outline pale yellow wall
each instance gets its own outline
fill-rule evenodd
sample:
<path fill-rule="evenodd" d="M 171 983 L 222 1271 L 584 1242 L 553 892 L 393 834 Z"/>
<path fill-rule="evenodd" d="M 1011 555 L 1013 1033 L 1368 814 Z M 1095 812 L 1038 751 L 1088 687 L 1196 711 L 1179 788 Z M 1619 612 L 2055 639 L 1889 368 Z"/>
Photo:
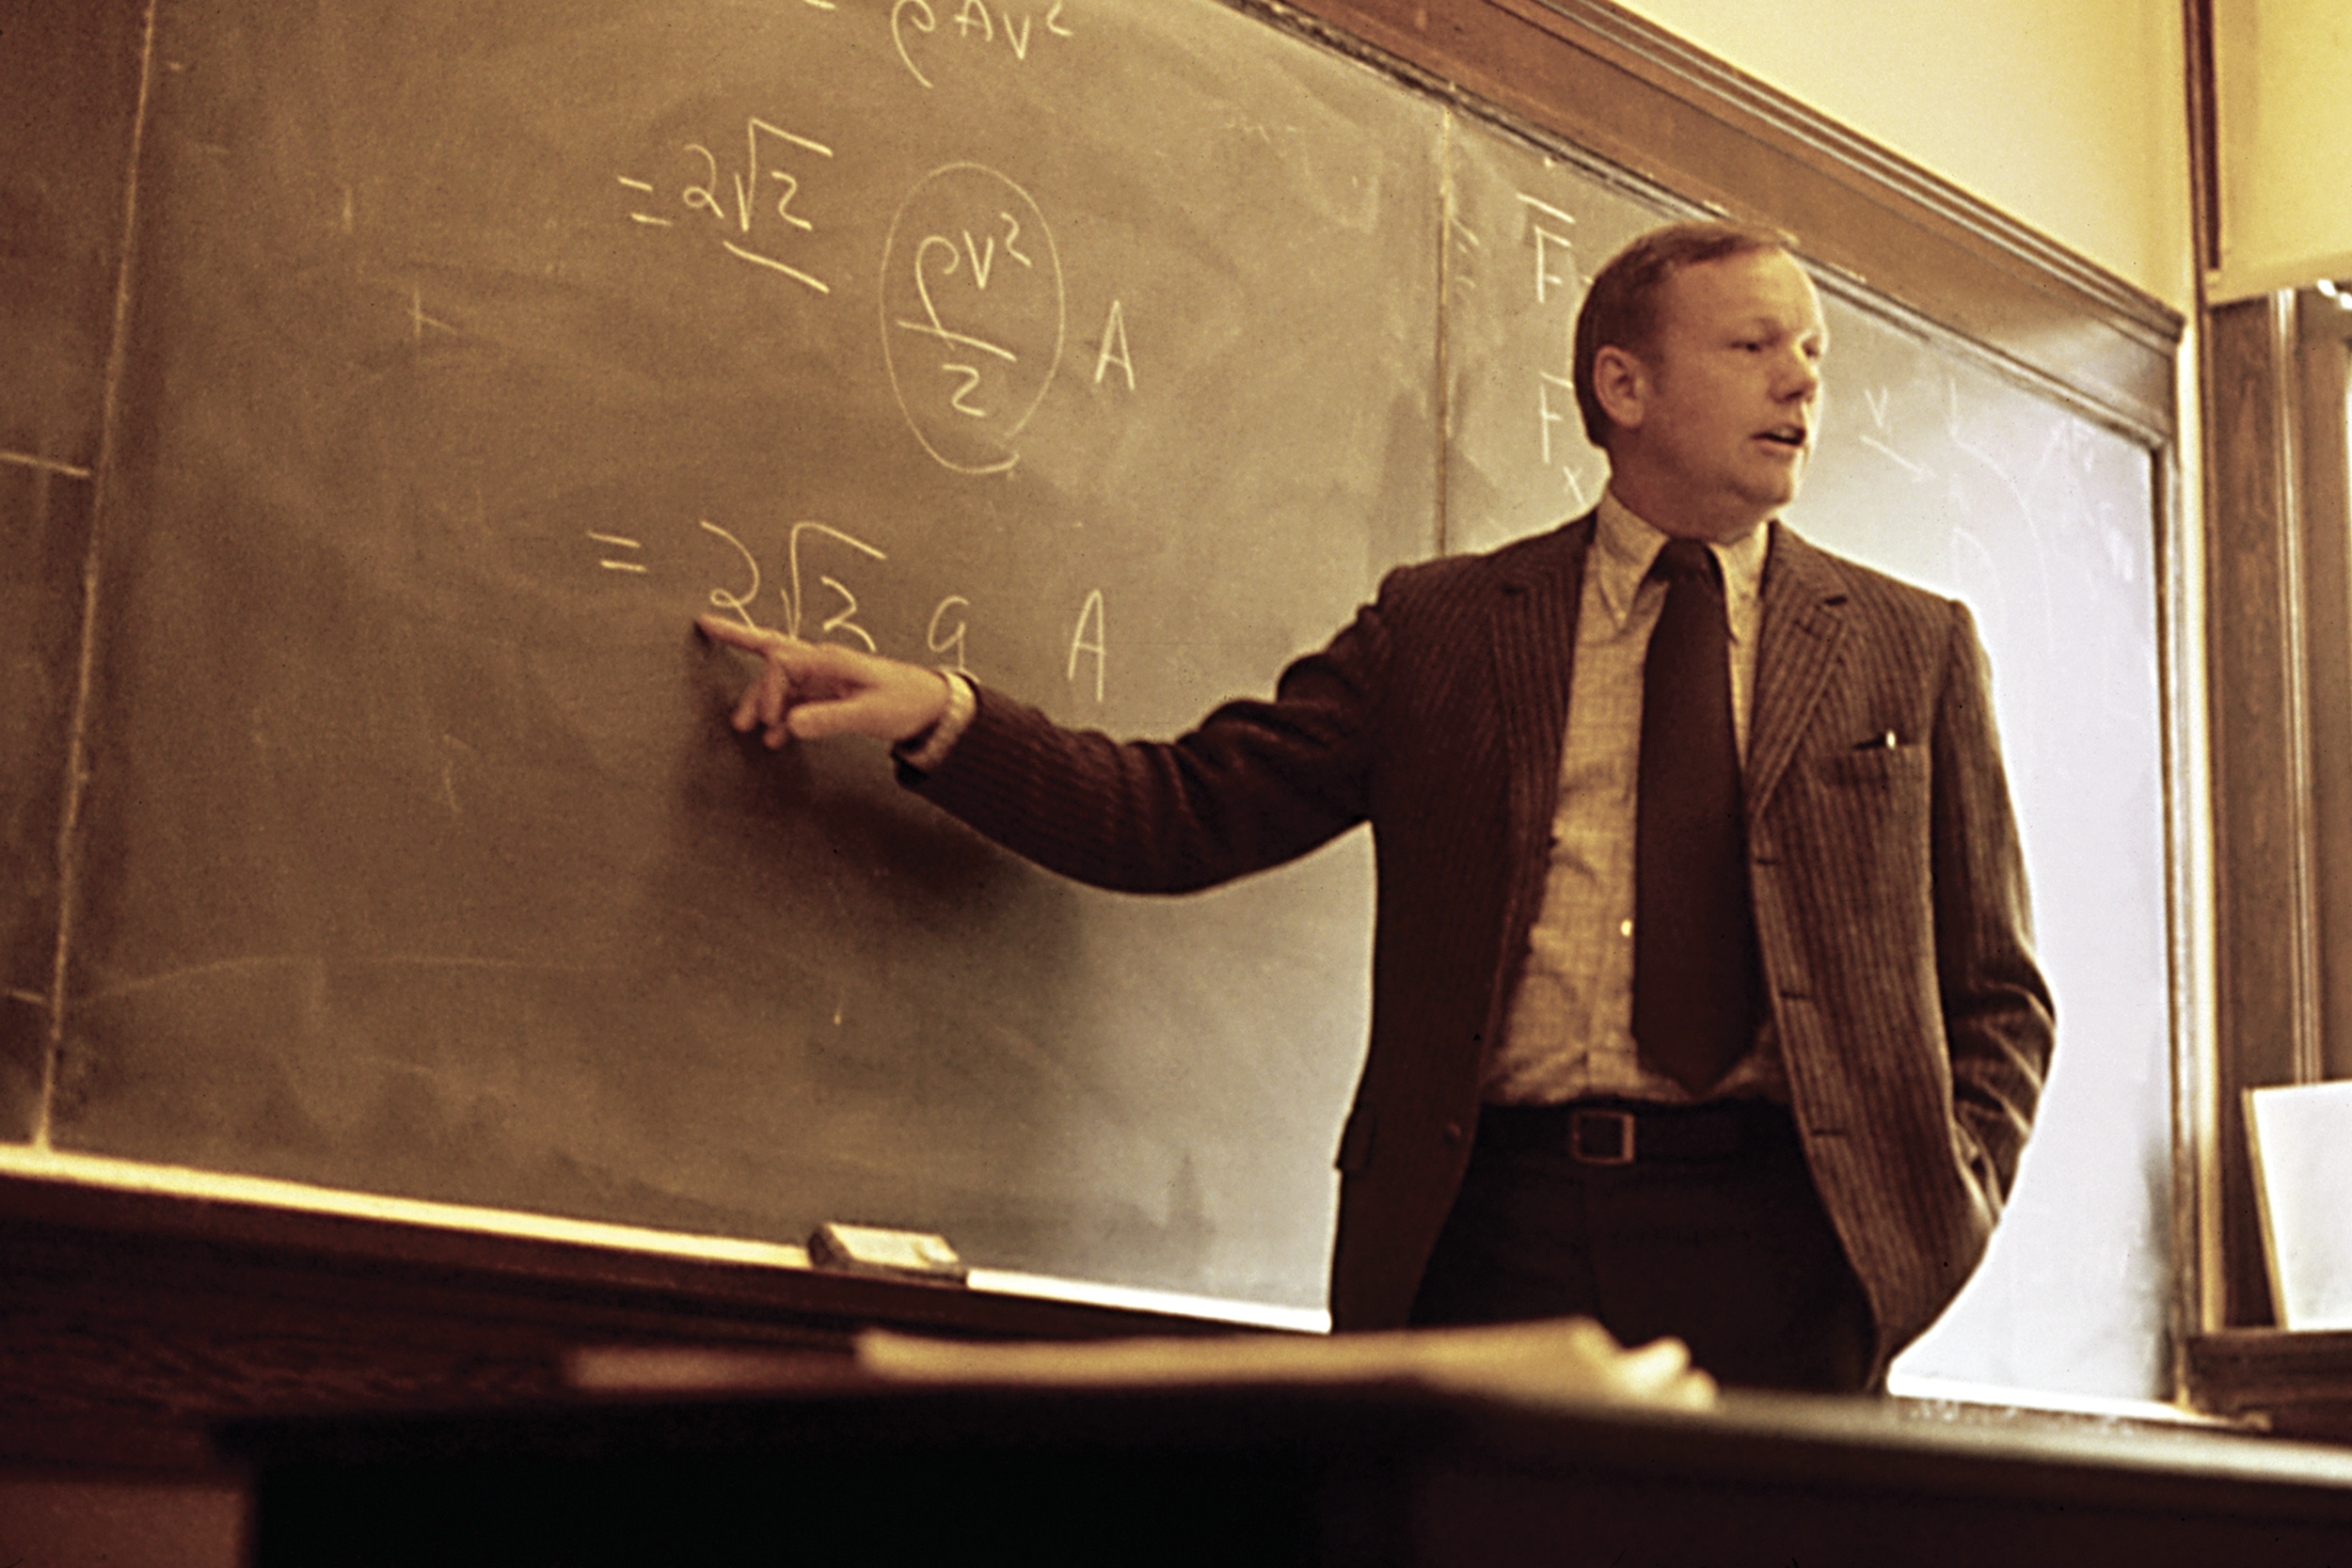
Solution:
<path fill-rule="evenodd" d="M 2183 311 L 2194 302 L 2180 0 L 1618 0 L 1629 9 L 1954 183 Z M 2265 4 L 2333 11 L 2345 0 L 2261 0 Z"/>
<path fill-rule="evenodd" d="M 2352 8 L 2343 0 L 2218 0 L 2215 8 L 2223 256 L 2212 291 L 2218 301 L 2352 275 L 2352 205 L 2344 184 L 2344 157 L 2352 143 Z"/>

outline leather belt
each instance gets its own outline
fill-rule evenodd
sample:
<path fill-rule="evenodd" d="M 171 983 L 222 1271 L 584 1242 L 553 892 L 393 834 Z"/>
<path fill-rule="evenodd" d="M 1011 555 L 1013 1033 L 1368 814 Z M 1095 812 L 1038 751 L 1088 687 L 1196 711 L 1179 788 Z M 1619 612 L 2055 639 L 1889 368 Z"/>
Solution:
<path fill-rule="evenodd" d="M 1793 1122 L 1788 1109 L 1767 1101 L 1748 1099 L 1677 1107 L 1617 1100 L 1588 1100 L 1546 1106 L 1489 1105 L 1481 1111 L 1477 1147 L 1497 1151 L 1555 1153 L 1590 1165 L 1620 1165 L 1657 1162 L 1685 1163 L 1727 1160 L 1798 1144 Z"/>

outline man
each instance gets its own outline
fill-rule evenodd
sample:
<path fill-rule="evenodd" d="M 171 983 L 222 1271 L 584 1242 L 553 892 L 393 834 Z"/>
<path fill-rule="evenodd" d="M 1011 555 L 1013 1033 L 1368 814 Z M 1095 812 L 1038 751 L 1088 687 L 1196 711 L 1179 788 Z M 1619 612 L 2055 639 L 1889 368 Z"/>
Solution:
<path fill-rule="evenodd" d="M 1373 824 L 1379 880 L 1371 1048 L 1338 1156 L 1343 1179 L 1329 1306 L 1341 1330 L 1589 1313 L 1627 1342 L 1672 1335 L 1725 1383 L 1863 1389 L 1947 1304 L 1980 1258 L 2014 1172 L 2052 1045 L 2051 1000 L 2032 957 L 2021 858 L 1989 706 L 1986 666 L 1967 610 L 1815 548 L 1783 524 L 1815 436 L 1827 333 L 1814 287 L 1777 235 L 1728 224 L 1685 224 L 1639 239 L 1597 276 L 1578 321 L 1575 375 L 1587 433 L 1611 457 L 1610 490 L 1597 512 L 1497 552 L 1402 567 L 1329 646 L 1285 671 L 1272 702 L 1227 704 L 1175 743 L 1118 745 L 942 674 L 706 619 L 707 634 L 763 656 L 734 721 L 775 744 L 854 730 L 898 742 L 903 778 L 942 807 L 1044 866 L 1103 886 L 1167 892 L 1207 885 L 1295 857 L 1363 820 Z"/>

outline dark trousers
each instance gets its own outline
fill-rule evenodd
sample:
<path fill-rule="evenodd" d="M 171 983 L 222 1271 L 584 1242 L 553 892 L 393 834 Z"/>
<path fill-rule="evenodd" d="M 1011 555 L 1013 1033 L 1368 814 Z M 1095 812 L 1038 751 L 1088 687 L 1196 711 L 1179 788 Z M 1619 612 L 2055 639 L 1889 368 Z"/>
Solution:
<path fill-rule="evenodd" d="M 1726 1386 L 1855 1392 L 1870 1385 L 1876 1335 L 1867 1299 L 1819 1198 L 1788 1112 L 1761 1101 L 1682 1108 L 1641 1107 L 1594 1101 L 1568 1107 L 1486 1109 L 1468 1174 L 1421 1284 L 1411 1317 L 1416 1325 L 1493 1323 L 1581 1314 L 1595 1318 L 1628 1346 L 1671 1335 L 1690 1345 L 1694 1362 Z"/>

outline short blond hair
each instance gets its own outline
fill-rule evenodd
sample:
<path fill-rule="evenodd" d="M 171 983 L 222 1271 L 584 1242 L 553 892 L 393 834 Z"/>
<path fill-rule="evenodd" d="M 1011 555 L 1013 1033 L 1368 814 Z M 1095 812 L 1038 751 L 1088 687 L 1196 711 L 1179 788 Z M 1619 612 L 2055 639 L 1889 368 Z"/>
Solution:
<path fill-rule="evenodd" d="M 1616 253 L 1594 278 L 1577 316 L 1572 366 L 1575 391 L 1586 434 L 1594 445 L 1606 451 L 1613 425 L 1596 392 L 1594 366 L 1599 348 L 1613 345 L 1648 360 L 1653 359 L 1659 325 L 1658 299 L 1664 286 L 1677 273 L 1689 266 L 1765 250 L 1794 254 L 1790 238 L 1762 226 L 1722 221 L 1692 221 L 1665 226 L 1640 236 Z"/>

